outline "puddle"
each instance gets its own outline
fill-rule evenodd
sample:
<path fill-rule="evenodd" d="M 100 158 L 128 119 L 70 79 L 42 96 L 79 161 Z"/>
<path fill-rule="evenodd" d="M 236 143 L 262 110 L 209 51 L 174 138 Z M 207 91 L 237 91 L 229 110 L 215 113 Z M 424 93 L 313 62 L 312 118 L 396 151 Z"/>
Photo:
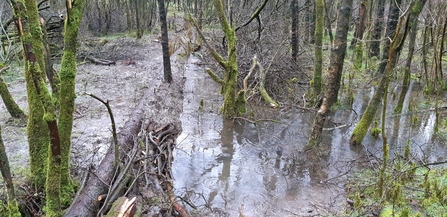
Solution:
<path fill-rule="evenodd" d="M 340 170 L 331 169 L 331 159 L 325 159 L 325 167 L 314 168 L 307 165 L 296 150 L 301 150 L 307 142 L 307 135 L 313 119 L 312 114 L 296 110 L 281 112 L 276 119 L 284 124 L 279 124 L 267 121 L 255 125 L 247 121 L 239 120 L 233 121 L 223 120 L 218 112 L 222 100 L 219 94 L 219 88 L 202 69 L 194 64 L 197 60 L 193 58 L 187 66 L 185 73 L 184 111 L 181 117 L 183 132 L 178 138 L 178 146 L 173 167 L 173 173 L 177 194 L 186 198 L 200 208 L 212 207 L 224 210 L 231 216 L 238 216 L 240 212 L 245 216 L 297 216 L 314 215 L 320 212 L 324 214 L 319 206 L 323 204 L 333 204 L 326 209 L 343 206 L 345 199 L 342 185 L 327 184 L 323 182 L 331 177 L 339 176 Z M 348 150 L 346 136 L 346 130 L 338 130 L 333 132 L 327 132 L 325 137 L 330 138 L 334 144 L 331 158 L 350 158 L 357 155 Z M 205 99 L 203 109 L 199 109 L 201 99 Z"/>
<path fill-rule="evenodd" d="M 346 205 L 344 185 L 349 174 L 355 170 L 356 160 L 365 153 L 364 147 L 371 153 L 380 157 L 382 144 L 381 140 L 375 139 L 368 134 L 364 143 L 369 145 L 363 147 L 349 147 L 349 136 L 359 118 L 357 114 L 362 114 L 374 90 L 364 90 L 356 94 L 353 110 L 339 110 L 327 125 L 339 123 L 352 123 L 353 126 L 324 131 L 323 145 L 330 145 L 329 157 L 320 159 L 317 165 L 308 162 L 302 157 L 306 154 L 299 151 L 306 145 L 313 118 L 311 113 L 300 110 L 291 110 L 278 113 L 275 118 L 282 124 L 266 121 L 255 125 L 241 119 L 234 121 L 223 120 L 218 112 L 222 98 L 219 94 L 219 86 L 212 81 L 202 68 L 196 65 L 197 59 L 192 58 L 186 66 L 185 75 L 187 79 L 185 84 L 184 111 L 181 117 L 183 132 L 178 138 L 178 146 L 173 167 L 173 174 L 175 181 L 176 194 L 190 201 L 200 209 L 223 210 L 230 216 L 291 216 L 309 216 L 333 214 L 342 211 Z M 391 154 L 403 153 L 403 148 L 410 140 L 415 160 L 437 161 L 447 154 L 440 140 L 433 138 L 434 113 L 430 112 L 418 116 L 421 120 L 417 126 L 411 126 L 411 114 L 387 118 L 387 134 L 389 138 Z M 201 98 L 205 101 L 203 108 L 199 110 Z M 387 106 L 391 113 L 394 107 Z M 408 106 L 404 106 L 404 111 L 408 110 Z"/>

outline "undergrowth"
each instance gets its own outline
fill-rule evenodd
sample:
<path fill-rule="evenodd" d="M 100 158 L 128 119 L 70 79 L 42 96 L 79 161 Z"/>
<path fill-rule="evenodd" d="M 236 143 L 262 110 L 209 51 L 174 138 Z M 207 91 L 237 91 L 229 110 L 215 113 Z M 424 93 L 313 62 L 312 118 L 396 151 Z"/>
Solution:
<path fill-rule="evenodd" d="M 427 164 L 416 163 L 411 159 L 410 146 L 406 145 L 403 155 L 399 155 L 389 162 L 389 166 L 386 171 L 384 186 L 384 192 L 378 192 L 379 168 L 369 168 L 356 174 L 349 184 L 347 191 L 352 204 L 346 212 L 348 216 L 379 216 L 383 217 L 394 216 L 401 217 L 432 216 L 447 216 L 447 172 L 443 166 L 447 162 L 442 162 Z"/>

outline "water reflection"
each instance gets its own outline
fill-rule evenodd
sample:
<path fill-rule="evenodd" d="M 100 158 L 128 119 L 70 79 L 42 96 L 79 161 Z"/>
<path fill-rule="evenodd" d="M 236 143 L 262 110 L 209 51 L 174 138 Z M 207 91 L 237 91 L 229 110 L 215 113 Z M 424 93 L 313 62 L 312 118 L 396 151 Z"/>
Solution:
<path fill-rule="evenodd" d="M 185 90 L 184 112 L 181 118 L 183 131 L 178 140 L 178 149 L 175 153 L 173 173 L 177 195 L 183 196 L 200 208 L 210 207 L 223 209 L 231 216 L 238 216 L 240 212 L 245 216 L 307 216 L 316 214 L 315 204 L 331 204 L 327 209 L 342 209 L 345 204 L 344 192 L 345 176 L 353 167 L 354 160 L 364 153 L 363 147 L 349 147 L 349 136 L 367 105 L 373 90 L 358 91 L 352 109 L 338 110 L 331 118 L 331 124 L 340 123 L 344 124 L 355 123 L 351 126 L 324 131 L 323 145 L 325 149 L 313 153 L 304 149 L 313 119 L 313 112 L 290 109 L 277 112 L 266 118 L 280 121 L 275 123 L 271 121 L 252 123 L 240 119 L 234 120 L 222 120 L 217 108 L 221 104 L 218 86 L 199 68 L 191 64 L 187 66 Z M 390 136 L 391 151 L 395 152 L 411 139 L 416 154 L 422 157 L 432 152 L 445 157 L 445 150 L 441 151 L 432 142 L 434 116 L 430 113 L 420 116 L 420 121 L 414 126 L 411 114 L 387 118 L 387 132 Z M 368 134 L 365 140 L 365 148 L 380 158 L 382 144 L 380 139 L 374 139 Z M 198 109 L 202 98 L 205 103 L 202 109 Z M 430 154 L 429 162 L 438 158 Z M 408 111 L 408 104 L 403 108 Z"/>

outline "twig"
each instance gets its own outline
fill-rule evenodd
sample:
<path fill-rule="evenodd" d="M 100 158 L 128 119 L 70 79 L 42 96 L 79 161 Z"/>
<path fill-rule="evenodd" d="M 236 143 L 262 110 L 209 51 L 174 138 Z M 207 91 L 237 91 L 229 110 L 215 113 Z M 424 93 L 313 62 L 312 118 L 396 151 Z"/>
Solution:
<path fill-rule="evenodd" d="M 88 95 L 104 104 L 105 105 L 107 109 L 111 120 L 112 132 L 113 140 L 114 144 L 115 158 L 115 164 L 117 165 L 119 158 L 118 153 L 119 155 L 118 148 L 118 142 L 116 130 L 116 126 L 113 114 L 109 104 L 109 100 L 105 101 L 95 95 L 91 93 L 86 93 L 84 94 Z"/>
<path fill-rule="evenodd" d="M 259 122 L 272 122 L 282 124 L 283 124 L 285 123 L 277 120 L 271 119 L 265 119 L 251 120 L 247 118 L 241 117 L 234 117 L 234 119 L 241 119 L 249 122 L 253 124 L 255 124 Z"/>
<path fill-rule="evenodd" d="M 257 63 L 257 59 L 256 54 L 253 58 L 253 63 L 250 69 L 249 68 L 249 73 L 247 75 L 243 80 L 243 82 L 244 92 L 247 93 L 248 89 L 247 83 L 249 78 L 253 72 L 255 67 L 256 67 Z"/>
<path fill-rule="evenodd" d="M 0 74 L 9 69 L 11 67 L 7 66 L 0 69 Z"/>

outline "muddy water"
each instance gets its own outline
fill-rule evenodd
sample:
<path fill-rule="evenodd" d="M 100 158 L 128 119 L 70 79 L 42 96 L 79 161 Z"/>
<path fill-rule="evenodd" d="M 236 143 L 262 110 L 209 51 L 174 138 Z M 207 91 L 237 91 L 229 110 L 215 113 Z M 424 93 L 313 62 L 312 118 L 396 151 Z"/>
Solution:
<path fill-rule="evenodd" d="M 186 82 L 185 86 L 184 111 L 181 117 L 183 131 L 178 140 L 178 146 L 173 167 L 173 173 L 177 194 L 192 202 L 199 209 L 213 211 L 215 216 L 285 216 L 312 216 L 338 213 L 344 209 L 346 202 L 344 186 L 348 177 L 354 171 L 359 158 L 367 151 L 380 158 L 382 141 L 367 135 L 364 142 L 367 146 L 353 148 L 348 145 L 349 136 L 353 129 L 348 123 L 356 123 L 375 90 L 363 90 L 356 94 L 353 110 L 339 110 L 326 125 L 329 129 L 324 131 L 323 144 L 330 147 L 327 157 L 323 157 L 316 163 L 311 163 L 304 159 L 305 154 L 303 148 L 306 144 L 313 117 L 309 111 L 290 109 L 279 110 L 274 116 L 279 123 L 268 121 L 255 124 L 239 119 L 235 121 L 222 120 L 218 110 L 221 103 L 218 86 L 207 75 L 202 68 L 196 65 L 197 59 L 192 58 L 185 71 Z M 441 160 L 446 153 L 442 139 L 433 136 L 434 116 L 433 112 L 426 112 L 422 114 L 404 115 L 387 118 L 387 133 L 392 154 L 400 154 L 407 142 L 411 142 L 414 159 L 426 162 Z M 406 100 L 407 104 L 410 97 L 417 98 L 418 90 L 409 93 Z M 349 125 L 341 128 L 335 127 L 340 123 Z M 417 115 L 419 121 L 414 122 L 413 115 Z M 404 106 L 404 112 L 409 110 L 408 104 Z M 199 106 L 202 98 L 204 107 Z M 390 104 L 390 117 L 392 108 Z M 374 163 L 373 158 L 370 163 Z"/>

